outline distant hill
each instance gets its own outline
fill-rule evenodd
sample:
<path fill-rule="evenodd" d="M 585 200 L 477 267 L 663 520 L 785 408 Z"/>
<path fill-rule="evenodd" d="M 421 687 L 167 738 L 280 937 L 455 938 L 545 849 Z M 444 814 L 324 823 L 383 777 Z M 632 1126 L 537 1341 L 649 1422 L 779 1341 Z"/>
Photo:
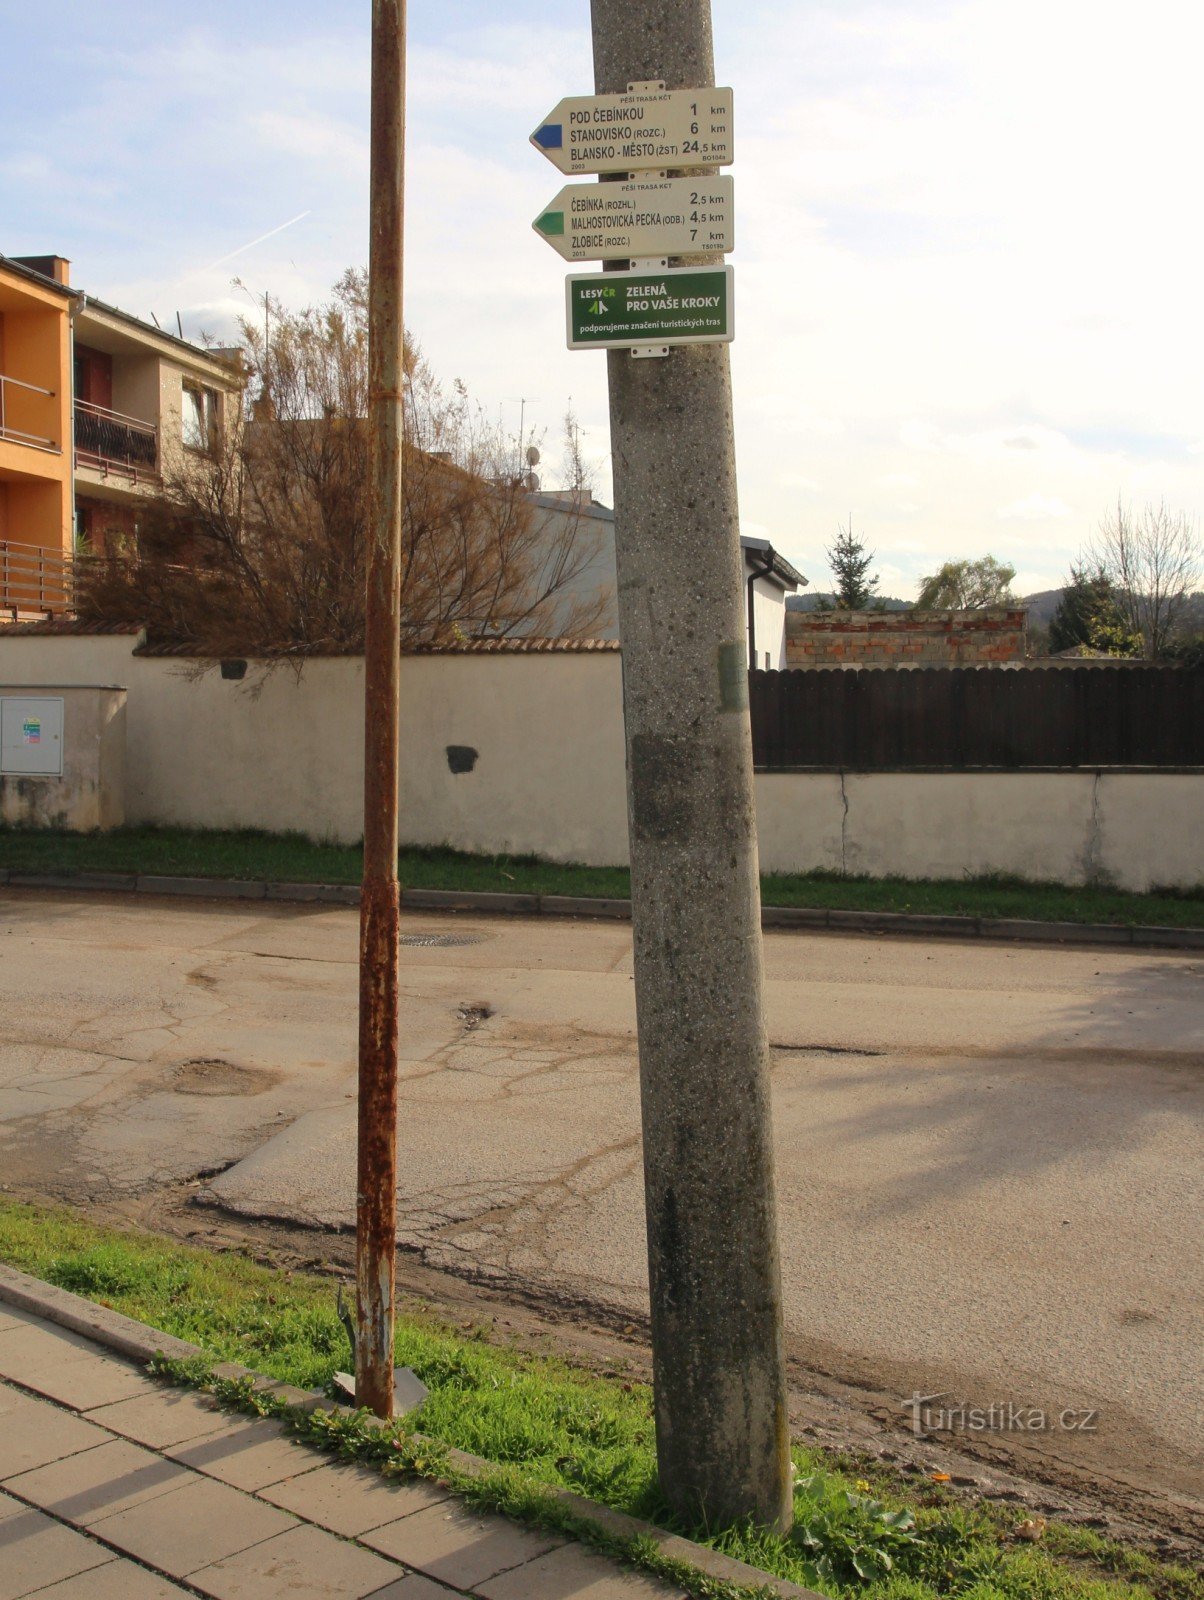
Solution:
<path fill-rule="evenodd" d="M 1040 592 L 1024 597 L 1021 603 L 1028 608 L 1030 626 L 1048 627 L 1065 591 L 1060 588 Z M 1179 614 L 1179 625 L 1185 631 L 1191 633 L 1204 631 L 1204 591 L 1197 591 L 1188 596 Z"/>
<path fill-rule="evenodd" d="M 1065 592 L 1061 587 L 1031 594 L 1020 599 L 1018 603 L 1027 608 L 1029 628 L 1047 629 Z M 1180 626 L 1185 633 L 1204 633 L 1204 591 L 1196 591 L 1188 597 L 1180 613 Z M 810 612 L 834 605 L 835 597 L 831 594 L 810 592 L 787 596 L 785 602 L 787 610 Z M 888 612 L 911 610 L 915 603 L 891 597 L 875 597 L 873 604 L 881 603 Z"/>
<path fill-rule="evenodd" d="M 810 592 L 805 594 L 787 595 L 785 601 L 786 610 L 810 612 L 835 606 L 835 597 L 832 593 Z M 888 611 L 896 612 L 912 609 L 913 602 L 890 597 L 875 596 L 870 604 L 870 609 L 879 606 Z"/>
<path fill-rule="evenodd" d="M 1064 593 L 1064 589 L 1059 588 L 1046 591 L 1041 591 L 1022 598 L 1020 603 L 1028 609 L 1028 618 L 1030 626 L 1048 627 Z"/>

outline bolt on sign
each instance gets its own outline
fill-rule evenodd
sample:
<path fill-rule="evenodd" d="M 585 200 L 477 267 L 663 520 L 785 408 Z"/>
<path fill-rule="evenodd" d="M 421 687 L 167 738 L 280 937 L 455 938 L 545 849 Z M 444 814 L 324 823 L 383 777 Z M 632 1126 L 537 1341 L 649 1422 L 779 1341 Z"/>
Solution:
<path fill-rule="evenodd" d="M 691 267 L 620 273 L 570 275 L 566 281 L 568 348 L 577 349 L 729 342 L 734 338 L 731 266 L 701 268 Z"/>
<path fill-rule="evenodd" d="M 623 183 L 565 185 L 532 226 L 566 260 L 579 261 L 727 252 L 734 247 L 734 208 L 733 179 L 724 176 L 638 179 Z"/>
<path fill-rule="evenodd" d="M 634 172 L 653 169 L 727 165 L 732 162 L 733 95 L 731 89 L 667 89 L 653 86 L 632 89 L 628 93 L 563 98 L 530 137 L 530 142 L 564 174 Z"/>

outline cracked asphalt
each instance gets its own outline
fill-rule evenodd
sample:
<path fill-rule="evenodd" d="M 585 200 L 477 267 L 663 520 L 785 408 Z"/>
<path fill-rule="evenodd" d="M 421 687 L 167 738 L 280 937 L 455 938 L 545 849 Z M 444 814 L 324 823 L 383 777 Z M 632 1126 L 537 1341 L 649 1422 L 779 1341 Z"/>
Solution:
<path fill-rule="evenodd" d="M 1127 1495 L 1152 1494 L 1194 1519 L 1204 1502 L 1199 1446 L 1204 1409 L 1203 1209 L 1204 961 L 1191 955 L 1103 949 L 1034 948 L 770 931 L 765 941 L 788 1348 L 798 1372 L 824 1375 L 892 1411 L 912 1392 L 1043 1409 L 1051 1426 L 1039 1434 L 970 1442 Z M 0 1180 L 8 1190 L 98 1206 L 167 1191 L 247 1221 L 346 1231 L 354 1212 L 357 915 L 347 909 L 0 890 Z M 449 932 L 476 942 L 403 947 L 399 1244 L 430 1269 L 591 1315 L 643 1318 L 646 1295 L 630 930 L 624 924 L 404 914 L 404 939 Z M 1097 1413 L 1093 1427 L 1060 1428 L 1065 1409 Z"/>

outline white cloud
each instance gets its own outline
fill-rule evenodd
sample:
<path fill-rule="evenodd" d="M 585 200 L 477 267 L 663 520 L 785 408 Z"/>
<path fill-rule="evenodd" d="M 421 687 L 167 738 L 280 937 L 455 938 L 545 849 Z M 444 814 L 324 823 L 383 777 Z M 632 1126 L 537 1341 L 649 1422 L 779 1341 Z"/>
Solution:
<path fill-rule="evenodd" d="M 736 92 L 737 340 L 731 352 L 741 503 L 748 519 L 812 572 L 849 509 L 896 593 L 941 560 L 996 547 L 1044 588 L 1060 580 L 1079 543 L 1117 492 L 1202 510 L 1198 465 L 1204 441 L 1195 208 L 1196 57 L 1183 46 L 1182 0 L 1145 0 L 1138 30 L 1122 8 L 1051 7 L 1046 0 L 849 0 L 833 6 L 768 0 L 756 13 L 716 7 L 716 64 Z M 283 0 L 264 0 L 242 38 L 233 24 L 75 44 L 22 71 L 31 84 L 51 71 L 65 92 L 10 108 L 0 180 L 1 249 L 63 249 L 83 286 L 130 309 L 224 332 L 252 302 L 230 289 L 232 272 L 299 305 L 323 295 L 345 266 L 366 260 L 367 53 L 365 16 L 329 7 L 319 28 Z M 438 372 L 461 376 L 491 414 L 525 418 L 555 435 L 570 394 L 608 492 L 606 361 L 564 349 L 561 263 L 528 226 L 560 181 L 526 136 L 563 93 L 588 92 L 592 79 L 585 12 L 565 26 L 519 0 L 503 24 L 469 28 L 477 7 L 446 7 L 436 28 L 416 19 L 409 64 L 407 317 Z M 219 270 L 198 270 L 302 211 L 308 217 Z M 268 43 L 263 18 L 275 10 L 284 24 Z"/>
<path fill-rule="evenodd" d="M 1043 521 L 1071 516 L 1071 509 L 1058 497 L 1034 493 L 998 509 L 996 513 L 998 520 Z"/>
<path fill-rule="evenodd" d="M 821 486 L 818 481 L 805 475 L 791 471 L 779 472 L 777 481 L 782 487 L 810 493 L 819 493 Z"/>
<path fill-rule="evenodd" d="M 1063 434 L 1043 426 L 1029 425 L 990 428 L 967 433 L 945 431 L 932 422 L 908 421 L 899 428 L 899 440 L 906 448 L 931 453 L 943 453 L 982 462 L 1002 459 L 1010 452 L 1040 452 L 1043 456 L 1067 454 L 1071 449 L 1070 442 Z"/>
<path fill-rule="evenodd" d="M 365 132 L 330 116 L 264 110 L 250 114 L 248 132 L 260 147 L 303 160 L 313 168 L 334 167 L 345 182 L 367 183 L 369 162 L 369 144 Z"/>

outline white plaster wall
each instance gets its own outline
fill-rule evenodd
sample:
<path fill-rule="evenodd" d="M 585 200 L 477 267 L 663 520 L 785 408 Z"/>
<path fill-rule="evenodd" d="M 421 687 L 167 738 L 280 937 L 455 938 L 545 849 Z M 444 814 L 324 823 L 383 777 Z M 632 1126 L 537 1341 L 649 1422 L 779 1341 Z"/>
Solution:
<path fill-rule="evenodd" d="M 785 595 L 783 590 L 768 579 L 754 580 L 753 597 L 755 630 L 756 666 L 764 669 L 767 651 L 770 669 L 781 670 L 785 665 Z"/>
<path fill-rule="evenodd" d="M 1034 880 L 1081 884 L 1097 877 L 1138 893 L 1166 885 L 1193 887 L 1204 884 L 1204 773 L 1057 772 L 757 774 L 758 827 L 763 871 L 833 870 L 869 876 L 956 878 L 999 872 Z"/>
<path fill-rule="evenodd" d="M 856 875 L 954 878 L 991 872 L 1016 873 L 1033 879 L 1072 883 L 1088 878 L 1094 782 L 1093 773 L 908 773 L 850 774 L 844 779 L 849 805 L 845 870 Z"/>
<path fill-rule="evenodd" d="M 828 773 L 805 774 L 758 773 L 755 780 L 759 851 L 762 871 L 792 872 L 819 870 L 842 871 L 845 818 L 840 774 Z"/>
<path fill-rule="evenodd" d="M 830 870 L 911 877 L 956 877 L 994 871 L 1075 884 L 1097 874 L 1133 890 L 1204 883 L 1204 774 L 1067 772 L 1061 773 L 759 774 L 756 780 L 761 863 L 764 871 Z M 299 676 L 287 669 L 239 684 L 168 659 L 132 657 L 133 637 L 6 638 L 0 628 L 0 687 L 109 683 L 126 685 L 126 818 L 131 822 L 301 831 L 315 838 L 354 842 L 361 836 L 363 677 L 359 659 L 312 661 Z M 401 833 L 404 841 L 603 865 L 626 861 L 627 843 L 620 656 L 609 652 L 408 657 L 402 662 Z M 452 773 L 446 753 L 450 744 L 477 751 L 471 772 Z"/>
<path fill-rule="evenodd" d="M 113 372 L 112 406 L 117 411 L 151 424 L 158 426 L 160 397 L 159 360 L 150 354 L 137 356 L 119 354 L 114 357 Z"/>
<path fill-rule="evenodd" d="M 1142 891 L 1161 886 L 1195 887 L 1204 884 L 1204 776 L 1177 773 L 1119 774 L 1106 775 L 1099 787 L 1099 860 L 1104 869 L 1113 871 L 1120 885 Z"/>
<path fill-rule="evenodd" d="M 187 662 L 132 656 L 132 637 L 4 638 L 0 632 L 0 684 L 95 682 L 99 674 L 128 686 L 126 816 L 131 823 L 303 832 L 318 839 L 355 843 L 362 835 L 363 667 L 358 658 L 315 661 L 298 675 L 286 668 L 240 681 L 223 680 L 215 669 L 198 677 Z M 626 804 L 618 654 L 406 657 L 402 662 L 400 796 L 402 838 L 407 842 L 610 864 L 626 860 Z M 478 751 L 472 771 L 452 774 L 446 751 L 453 744 Z"/>
<path fill-rule="evenodd" d="M 363 697 L 362 662 L 352 658 L 315 662 L 299 677 L 285 667 L 256 680 L 227 681 L 215 669 L 195 677 L 186 663 L 152 658 L 131 662 L 127 747 L 130 770 L 127 782 L 127 809 L 131 821 L 214 828 L 256 827 L 270 831 L 297 831 L 319 840 L 354 843 L 362 834 Z"/>
<path fill-rule="evenodd" d="M 402 833 L 412 842 L 543 855 L 556 859 L 603 865 L 627 861 L 627 833 L 620 658 L 617 653 L 547 655 L 411 657 L 402 663 Z M 451 774 L 445 748 L 452 743 L 479 751 L 472 772 Z"/>
<path fill-rule="evenodd" d="M 7 686 L 29 686 L 41 684 L 92 686 L 99 684 L 127 685 L 132 666 L 131 653 L 138 641 L 133 635 L 45 637 L 9 635 L 0 625 L 0 684 Z"/>

